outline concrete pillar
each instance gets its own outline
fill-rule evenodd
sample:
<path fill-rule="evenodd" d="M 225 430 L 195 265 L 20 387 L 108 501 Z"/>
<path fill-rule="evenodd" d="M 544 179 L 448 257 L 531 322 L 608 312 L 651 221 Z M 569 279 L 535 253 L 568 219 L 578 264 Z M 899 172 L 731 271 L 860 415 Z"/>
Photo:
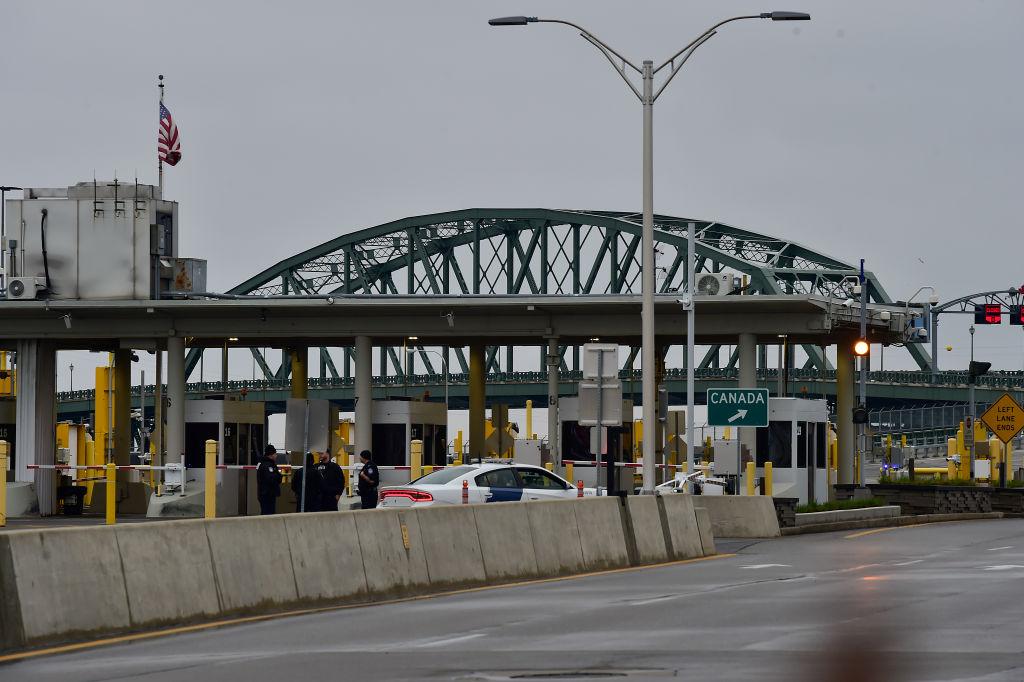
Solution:
<path fill-rule="evenodd" d="M 185 462 L 185 406 L 186 394 L 185 385 L 185 346 L 183 337 L 174 336 L 167 339 L 167 396 L 166 425 L 166 461 L 172 463 Z"/>
<path fill-rule="evenodd" d="M 372 339 L 367 336 L 357 336 L 355 340 L 354 358 L 355 362 L 355 426 L 354 447 L 356 455 L 365 450 L 372 450 Z"/>
<path fill-rule="evenodd" d="M 56 512 L 56 478 L 54 470 L 28 470 L 28 464 L 55 464 L 56 430 L 55 426 L 56 352 L 52 344 L 42 341 L 31 340 L 17 342 L 17 384 L 15 450 L 15 481 L 34 481 L 39 504 L 40 515 L 49 516 Z"/>
<path fill-rule="evenodd" d="M 853 411 L 855 404 L 855 359 L 852 339 L 843 339 L 837 346 L 836 388 L 837 394 L 837 413 L 836 417 L 838 470 L 837 482 L 841 484 L 854 484 L 854 459 L 856 436 L 853 421 Z"/>
<path fill-rule="evenodd" d="M 130 465 L 131 435 L 131 367 L 132 349 L 118 349 L 113 352 L 114 360 L 113 380 L 114 390 L 114 407 L 113 462 L 121 466 Z"/>
<path fill-rule="evenodd" d="M 551 456 L 555 462 L 561 462 L 561 454 L 559 449 L 560 441 L 560 435 L 558 411 L 560 359 L 559 354 L 559 344 L 557 338 L 549 338 L 548 342 L 546 358 L 548 385 L 547 415 L 548 425 L 548 439 Z"/>
<path fill-rule="evenodd" d="M 482 459 L 485 453 L 485 430 L 486 372 L 485 345 L 480 342 L 474 342 L 470 347 L 469 406 L 469 422 L 470 456 L 471 460 Z"/>
<path fill-rule="evenodd" d="M 296 349 L 290 349 L 289 354 L 291 366 L 291 398 L 308 399 L 308 349 L 304 347 Z"/>
<path fill-rule="evenodd" d="M 749 333 L 741 333 L 738 338 L 738 388 L 757 388 L 757 340 L 756 335 Z M 752 457 L 756 457 L 756 429 L 750 428 L 737 429 L 740 438 L 741 448 L 745 446 Z"/>

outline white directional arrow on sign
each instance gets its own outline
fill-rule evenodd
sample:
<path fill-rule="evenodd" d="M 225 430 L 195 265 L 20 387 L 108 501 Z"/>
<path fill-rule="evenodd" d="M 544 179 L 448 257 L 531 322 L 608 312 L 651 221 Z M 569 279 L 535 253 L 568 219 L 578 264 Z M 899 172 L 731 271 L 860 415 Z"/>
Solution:
<path fill-rule="evenodd" d="M 730 423 L 732 423 L 739 419 L 745 418 L 747 414 L 748 410 L 738 410 L 736 414 L 731 417 L 729 417 L 727 421 Z"/>

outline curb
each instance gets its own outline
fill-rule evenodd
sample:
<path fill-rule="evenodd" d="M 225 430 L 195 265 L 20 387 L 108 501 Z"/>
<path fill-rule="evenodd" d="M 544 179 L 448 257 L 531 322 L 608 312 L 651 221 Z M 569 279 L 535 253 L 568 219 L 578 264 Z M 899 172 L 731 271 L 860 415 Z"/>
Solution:
<path fill-rule="evenodd" d="M 845 521 L 816 524 L 781 529 L 783 536 L 788 536 L 860 529 L 864 528 L 897 527 L 944 522 L 995 519 L 1004 518 L 1004 514 L 1000 512 L 989 512 L 987 513 L 960 513 L 916 515 L 874 519 Z"/>

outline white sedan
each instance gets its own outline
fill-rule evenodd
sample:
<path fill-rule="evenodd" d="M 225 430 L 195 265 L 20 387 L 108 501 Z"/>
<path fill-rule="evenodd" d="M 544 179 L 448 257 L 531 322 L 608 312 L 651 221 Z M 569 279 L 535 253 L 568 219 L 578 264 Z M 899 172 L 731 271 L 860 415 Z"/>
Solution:
<path fill-rule="evenodd" d="M 566 480 L 540 467 L 521 464 L 483 463 L 485 464 L 455 466 L 435 471 L 419 478 L 406 485 L 383 488 L 379 494 L 380 506 L 387 508 L 402 508 L 428 506 L 438 504 L 461 504 L 465 481 L 469 503 L 480 503 L 564 499 L 572 499 L 578 496 L 577 488 Z M 597 492 L 592 488 L 584 488 L 584 496 L 594 496 Z"/>

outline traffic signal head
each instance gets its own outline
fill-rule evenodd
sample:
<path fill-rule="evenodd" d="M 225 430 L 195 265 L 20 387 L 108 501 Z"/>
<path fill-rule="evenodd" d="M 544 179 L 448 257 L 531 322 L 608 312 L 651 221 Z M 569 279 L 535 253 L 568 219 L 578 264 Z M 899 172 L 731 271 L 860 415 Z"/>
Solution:
<path fill-rule="evenodd" d="M 1015 305 L 1010 307 L 1010 325 L 1024 325 L 1024 306 L 1020 305 Z"/>
<path fill-rule="evenodd" d="M 853 424 L 863 424 L 868 423 L 868 410 L 863 404 L 856 406 L 853 410 Z"/>
<path fill-rule="evenodd" d="M 987 325 L 994 324 L 1001 324 L 1002 309 L 1000 304 L 975 304 L 975 324 L 983 324 Z"/>
<path fill-rule="evenodd" d="M 853 348 L 854 354 L 859 357 L 864 357 L 868 355 L 870 351 L 870 344 L 867 340 L 863 339 L 859 339 L 854 343 Z"/>

